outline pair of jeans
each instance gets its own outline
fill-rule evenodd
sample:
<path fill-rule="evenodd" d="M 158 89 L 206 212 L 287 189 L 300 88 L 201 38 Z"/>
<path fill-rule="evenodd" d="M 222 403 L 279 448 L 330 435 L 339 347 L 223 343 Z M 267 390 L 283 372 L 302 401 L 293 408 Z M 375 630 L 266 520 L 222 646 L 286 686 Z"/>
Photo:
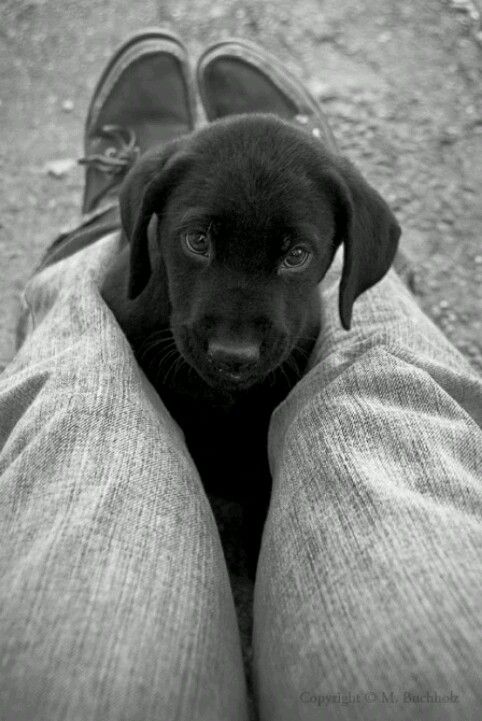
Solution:
<path fill-rule="evenodd" d="M 36 273 L 25 290 L 25 340 L 0 380 L 0 718 L 4 721 L 242 721 L 248 714 L 238 627 L 225 560 L 212 511 L 181 433 L 135 361 L 131 348 L 99 291 L 103 275 L 119 245 L 119 234 L 115 232 Z M 337 288 L 341 261 L 338 257 L 322 284 L 322 329 L 306 374 L 272 416 L 268 444 L 273 490 L 262 542 L 254 594 L 253 667 L 257 710 L 262 721 L 333 719 L 423 719 L 469 721 L 480 717 L 482 652 L 480 640 L 482 522 L 480 485 L 482 384 L 465 360 L 422 312 L 393 270 L 356 302 L 352 331 L 343 331 L 338 321 Z"/>

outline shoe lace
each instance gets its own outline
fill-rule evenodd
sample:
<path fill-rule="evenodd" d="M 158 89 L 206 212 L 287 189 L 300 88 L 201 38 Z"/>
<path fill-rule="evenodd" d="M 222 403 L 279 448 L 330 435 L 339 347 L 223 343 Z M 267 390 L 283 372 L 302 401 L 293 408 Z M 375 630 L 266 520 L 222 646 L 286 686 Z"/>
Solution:
<path fill-rule="evenodd" d="M 136 136 L 133 130 L 129 128 L 116 125 L 104 125 L 100 130 L 99 134 L 104 137 L 112 140 L 114 144 L 108 147 L 101 153 L 94 153 L 81 158 L 77 161 L 80 165 L 84 165 L 96 168 L 105 174 L 113 176 L 124 175 L 127 171 L 135 162 L 139 156 L 140 150 L 137 144 Z"/>

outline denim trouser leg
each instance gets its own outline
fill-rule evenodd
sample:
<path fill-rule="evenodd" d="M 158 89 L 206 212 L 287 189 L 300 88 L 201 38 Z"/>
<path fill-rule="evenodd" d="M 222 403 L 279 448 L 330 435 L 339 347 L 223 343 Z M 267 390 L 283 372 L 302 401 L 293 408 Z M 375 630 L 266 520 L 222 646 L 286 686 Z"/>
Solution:
<path fill-rule="evenodd" d="M 41 272 L 30 281 L 26 295 L 30 310 L 30 331 L 25 343 L 0 379 L 0 716 L 3 721 L 167 721 L 246 719 L 246 698 L 238 629 L 230 586 L 214 518 L 180 432 L 139 369 L 122 332 L 99 294 L 98 280 L 118 241 L 115 234 Z"/>
<path fill-rule="evenodd" d="M 9 720 L 103 719 L 244 719 L 246 706 L 238 634 L 225 566 L 212 514 L 178 430 L 137 367 L 125 339 L 98 292 L 98 280 L 117 243 L 112 236 L 36 275 L 27 288 L 31 322 L 28 338 L 0 382 L 0 718 Z M 325 283 L 323 328 L 309 373 L 273 415 L 269 444 L 274 486 L 255 589 L 255 668 L 262 721 L 309 719 L 476 719 L 479 715 L 477 693 L 481 667 L 480 616 L 480 432 L 475 419 L 481 407 L 480 385 L 463 359 L 424 316 L 393 273 L 356 303 L 354 330 L 347 334 L 338 327 L 335 286 Z"/>
<path fill-rule="evenodd" d="M 396 275 L 392 273 L 357 301 L 352 331 L 342 331 L 337 316 L 337 287 L 328 280 L 323 291 L 323 326 L 310 371 L 273 415 L 269 443 L 274 488 L 264 536 L 255 589 L 254 628 L 255 675 L 262 721 L 354 719 L 467 721 L 482 717 L 482 587 L 482 518 L 481 505 L 482 435 L 479 427 L 482 410 L 482 385 L 466 362 L 417 306 Z"/>

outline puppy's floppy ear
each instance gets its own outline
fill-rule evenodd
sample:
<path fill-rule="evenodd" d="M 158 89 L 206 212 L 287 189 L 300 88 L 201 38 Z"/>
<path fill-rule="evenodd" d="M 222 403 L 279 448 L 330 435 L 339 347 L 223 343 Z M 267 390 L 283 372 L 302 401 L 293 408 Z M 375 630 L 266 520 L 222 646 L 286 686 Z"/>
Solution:
<path fill-rule="evenodd" d="M 151 273 L 151 265 L 149 255 L 147 230 L 152 214 L 161 212 L 169 194 L 181 177 L 190 161 L 190 157 L 185 151 L 187 140 L 183 138 L 172 142 L 162 148 L 156 148 L 145 153 L 131 169 L 124 180 L 120 193 L 120 210 L 122 227 L 130 244 L 130 273 L 128 287 L 128 299 L 133 299 L 139 295 L 147 284 Z"/>
<path fill-rule="evenodd" d="M 392 262 L 397 249 L 401 229 L 391 210 L 377 191 L 368 184 L 350 162 L 338 156 L 335 160 L 335 170 L 330 174 L 334 180 L 338 202 L 338 237 L 344 244 L 344 261 L 339 294 L 339 311 L 342 324 L 346 330 L 350 329 L 353 305 L 357 297 L 363 292 L 378 282 L 387 272 Z"/>

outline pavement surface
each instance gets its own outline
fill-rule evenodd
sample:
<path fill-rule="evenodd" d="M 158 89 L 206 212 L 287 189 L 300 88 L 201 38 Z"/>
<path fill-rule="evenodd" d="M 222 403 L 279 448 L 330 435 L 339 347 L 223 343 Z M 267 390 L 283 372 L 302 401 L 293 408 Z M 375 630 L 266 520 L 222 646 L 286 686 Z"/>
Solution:
<path fill-rule="evenodd" d="M 477 369 L 482 369 L 482 245 L 480 239 L 482 208 L 480 193 L 482 175 L 481 64 L 482 40 L 479 4 L 466 0 L 368 0 L 365 4 L 354 0 L 284 0 L 277 1 L 147 0 L 140 4 L 125 0 L 2 0 L 0 7 L 0 295 L 0 370 L 14 354 L 14 333 L 20 292 L 48 243 L 78 216 L 84 172 L 73 163 L 82 153 L 83 120 L 97 76 L 114 48 L 132 31 L 154 24 L 171 27 L 184 37 L 194 59 L 205 43 L 234 35 L 251 39 L 274 51 L 290 69 L 302 75 L 323 104 L 341 148 L 389 202 L 403 227 L 402 246 L 412 263 L 411 286 L 422 307 Z M 252 587 L 236 578 L 235 568 L 233 578 L 247 662 L 249 658 L 250 600 Z"/>

